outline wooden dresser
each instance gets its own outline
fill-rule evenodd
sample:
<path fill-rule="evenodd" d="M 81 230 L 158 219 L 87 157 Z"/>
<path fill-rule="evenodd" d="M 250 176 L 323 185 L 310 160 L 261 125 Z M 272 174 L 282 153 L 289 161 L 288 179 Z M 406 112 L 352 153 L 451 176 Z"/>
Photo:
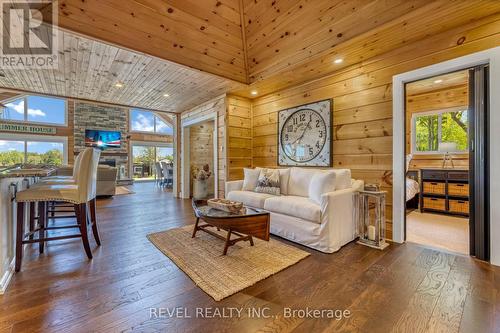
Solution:
<path fill-rule="evenodd" d="M 431 212 L 454 215 L 469 216 L 469 174 L 468 170 L 456 169 L 420 169 L 420 212 Z"/>

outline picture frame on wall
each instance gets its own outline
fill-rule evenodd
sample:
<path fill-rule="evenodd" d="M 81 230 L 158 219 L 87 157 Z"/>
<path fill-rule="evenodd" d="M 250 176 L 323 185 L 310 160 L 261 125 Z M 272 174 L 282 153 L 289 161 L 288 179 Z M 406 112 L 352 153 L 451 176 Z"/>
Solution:
<path fill-rule="evenodd" d="M 333 103 L 333 99 L 327 99 L 282 110 L 278 112 L 278 160 L 277 164 L 280 166 L 298 166 L 321 167 L 328 167 L 332 166 L 332 141 Z"/>

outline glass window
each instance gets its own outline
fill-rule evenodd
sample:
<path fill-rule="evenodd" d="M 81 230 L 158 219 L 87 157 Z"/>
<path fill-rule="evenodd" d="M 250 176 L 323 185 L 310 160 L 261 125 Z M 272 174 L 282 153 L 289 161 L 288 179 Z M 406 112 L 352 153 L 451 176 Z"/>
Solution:
<path fill-rule="evenodd" d="M 22 121 L 24 120 L 24 99 L 18 99 L 11 102 L 5 104 L 5 106 L 2 111 L 1 115 L 3 120 L 7 120 Z"/>
<path fill-rule="evenodd" d="M 132 131 L 143 132 L 147 132 L 166 135 L 172 135 L 173 131 L 172 127 L 165 121 L 155 114 L 154 112 L 137 109 L 131 109 L 130 114 L 130 127 Z"/>
<path fill-rule="evenodd" d="M 27 118 L 28 122 L 41 122 L 55 124 L 65 124 L 66 103 L 65 100 L 54 98 L 50 98 L 38 96 L 27 96 L 27 103 L 28 107 L 27 112 Z"/>
<path fill-rule="evenodd" d="M 4 167 L 7 166 L 11 166 L 17 164 L 24 163 L 25 154 L 24 153 L 25 148 L 24 145 L 24 141 L 14 141 L 0 140 L 0 166 Z"/>
<path fill-rule="evenodd" d="M 50 142 L 32 141 L 28 141 L 26 153 L 27 163 L 32 164 L 59 165 L 63 164 L 63 158 L 64 150 L 63 143 L 59 142 Z"/>
<path fill-rule="evenodd" d="M 156 129 L 156 133 L 168 135 L 173 135 L 173 131 L 171 127 L 164 121 L 157 116 L 155 118 Z"/>
<path fill-rule="evenodd" d="M 154 118 L 155 118 L 153 113 L 136 109 L 132 109 L 131 114 L 131 127 L 132 131 L 147 132 L 154 132 Z"/>
<path fill-rule="evenodd" d="M 19 121 L 37 123 L 43 123 L 61 125 L 66 125 L 66 101 L 62 99 L 56 98 L 37 96 L 32 96 L 27 96 L 5 103 L 5 107 L 1 111 L 1 119 L 6 120 Z"/>
<path fill-rule="evenodd" d="M 468 148 L 468 127 L 467 110 L 461 110 L 459 111 L 439 111 L 434 113 L 416 114 L 413 117 L 413 141 L 414 145 L 413 150 L 414 153 L 421 153 L 438 152 L 439 143 L 444 142 L 452 142 L 457 144 L 457 152 L 465 152 Z"/>
<path fill-rule="evenodd" d="M 25 163 L 32 164 L 55 165 L 62 165 L 65 161 L 65 143 L 61 142 L 44 141 L 32 140 L 0 140 L 0 166 L 12 166 L 12 165 Z"/>

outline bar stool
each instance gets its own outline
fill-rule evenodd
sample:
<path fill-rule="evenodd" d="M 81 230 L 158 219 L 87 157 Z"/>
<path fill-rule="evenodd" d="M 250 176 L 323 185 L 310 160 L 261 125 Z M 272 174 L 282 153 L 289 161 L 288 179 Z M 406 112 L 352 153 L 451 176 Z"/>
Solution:
<path fill-rule="evenodd" d="M 92 148 L 88 148 L 83 151 L 77 174 L 77 180 L 76 184 L 57 185 L 44 185 L 34 186 L 26 190 L 18 192 L 16 197 L 17 205 L 16 253 L 15 272 L 20 271 L 23 255 L 23 245 L 31 243 L 39 243 L 39 250 L 42 254 L 45 241 L 75 238 L 82 238 L 82 242 L 86 253 L 89 259 L 93 259 L 88 238 L 88 224 L 89 220 L 88 211 L 88 203 L 91 208 L 93 200 L 95 209 L 97 169 L 100 155 L 100 151 Z M 45 204 L 50 201 L 66 202 L 73 204 L 76 212 L 77 225 L 61 226 L 55 226 L 49 227 L 45 226 Z M 38 220 L 38 228 L 24 234 L 24 207 L 26 202 L 30 202 L 38 203 L 40 210 Z M 45 231 L 55 229 L 62 229 L 64 228 L 79 228 L 81 233 L 52 237 L 45 237 Z M 100 246 L 100 240 L 98 232 L 95 210 L 90 209 L 90 222 L 96 243 Z M 38 232 L 39 235 L 37 239 L 33 239 L 33 235 Z"/>
<path fill-rule="evenodd" d="M 46 177 L 41 179 L 36 183 L 31 186 L 35 188 L 40 186 L 49 185 L 65 185 L 76 184 L 78 177 L 78 173 L 80 165 L 81 158 L 83 154 L 78 154 L 75 160 L 73 167 L 73 171 L 72 176 L 54 176 Z M 50 214 L 50 219 L 56 219 L 55 213 L 60 212 L 73 212 L 73 204 L 62 203 L 53 201 L 49 201 L 45 206 L 38 209 L 39 212 L 44 208 L 45 218 L 45 222 L 47 222 Z M 32 231 L 34 226 L 34 220 L 38 218 L 35 217 L 35 203 L 31 201 L 30 206 L 30 231 Z M 55 208 L 68 208 L 68 207 L 72 208 L 71 210 L 58 210 Z M 66 218 L 73 217 L 75 216 L 61 216 L 61 218 Z M 32 234 L 31 239 L 34 238 Z"/>

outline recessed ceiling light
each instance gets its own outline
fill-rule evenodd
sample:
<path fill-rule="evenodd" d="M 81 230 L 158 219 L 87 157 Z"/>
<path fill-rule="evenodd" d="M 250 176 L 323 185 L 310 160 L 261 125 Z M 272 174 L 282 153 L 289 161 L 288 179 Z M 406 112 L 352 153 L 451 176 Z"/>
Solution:
<path fill-rule="evenodd" d="M 115 85 L 115 87 L 121 88 L 122 86 L 123 88 L 123 84 L 119 82 L 118 81 Z"/>
<path fill-rule="evenodd" d="M 255 95 L 254 96 L 258 94 L 258 92 L 254 90 L 255 91 L 251 91 L 251 95 Z"/>
<path fill-rule="evenodd" d="M 339 59 L 335 59 L 334 62 L 335 64 L 339 64 L 343 62 L 343 59 L 341 58 L 337 58 Z"/>
<path fill-rule="evenodd" d="M 167 97 L 169 97 L 169 95 L 170 94 L 166 93 L 162 96 Z"/>
<path fill-rule="evenodd" d="M 436 84 L 443 82 L 443 80 L 442 79 L 438 79 L 433 82 Z"/>

